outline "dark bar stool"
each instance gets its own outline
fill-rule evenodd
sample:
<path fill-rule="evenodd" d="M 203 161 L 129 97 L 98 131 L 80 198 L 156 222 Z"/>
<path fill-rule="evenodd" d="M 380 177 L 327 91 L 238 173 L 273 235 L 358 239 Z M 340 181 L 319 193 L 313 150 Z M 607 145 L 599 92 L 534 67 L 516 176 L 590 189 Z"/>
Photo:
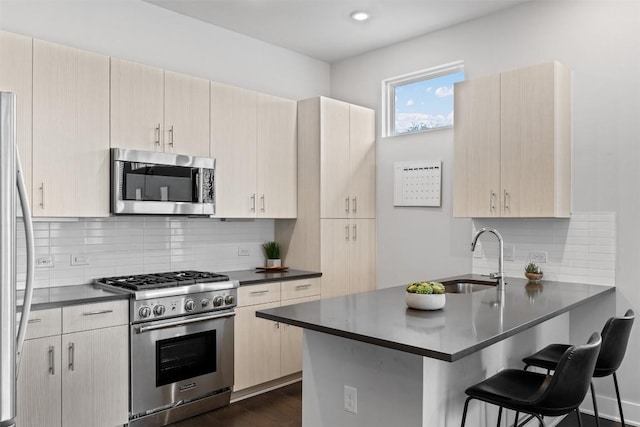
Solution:
<path fill-rule="evenodd" d="M 541 427 L 545 427 L 543 416 L 558 416 L 567 414 L 572 411 L 576 412 L 580 427 L 582 422 L 578 408 L 587 393 L 602 341 L 599 333 L 594 333 L 589 339 L 587 344 L 569 347 L 561 357 L 553 376 L 523 370 L 507 369 L 469 388 L 464 392 L 469 396 L 465 402 L 461 427 L 464 427 L 469 403 L 472 398 L 500 406 L 497 426 L 500 426 L 503 408 L 509 409 L 533 415 L 539 422 Z"/>
<path fill-rule="evenodd" d="M 623 317 L 611 317 L 605 324 L 601 333 L 602 339 L 602 346 L 592 377 L 604 377 L 612 374 L 616 393 L 622 426 L 626 426 L 624 419 L 616 372 L 621 364 L 624 357 L 635 316 L 633 310 L 628 310 Z M 525 370 L 531 366 L 543 368 L 548 371 L 555 370 L 561 357 L 569 346 L 565 344 L 551 344 L 534 354 L 523 359 Z M 591 382 L 591 391 L 597 427 L 600 427 L 599 416 L 593 382 Z"/>

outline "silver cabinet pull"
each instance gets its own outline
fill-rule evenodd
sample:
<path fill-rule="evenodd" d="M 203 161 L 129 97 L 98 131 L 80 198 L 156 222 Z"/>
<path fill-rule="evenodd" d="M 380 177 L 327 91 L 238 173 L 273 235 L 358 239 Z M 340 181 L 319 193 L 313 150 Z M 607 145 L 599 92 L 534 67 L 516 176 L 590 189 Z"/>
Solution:
<path fill-rule="evenodd" d="M 260 198 L 261 200 L 261 212 L 265 212 L 265 196 L 263 193 Z"/>
<path fill-rule="evenodd" d="M 54 347 L 50 346 L 48 351 L 49 359 L 49 374 L 51 375 L 55 375 L 55 370 Z"/>
<path fill-rule="evenodd" d="M 43 322 L 42 321 L 42 319 L 38 318 L 34 318 L 36 319 L 32 319 L 28 320 L 29 325 L 30 324 Z"/>
<path fill-rule="evenodd" d="M 169 132 L 169 145 L 172 147 L 174 147 L 174 127 L 175 126 L 171 125 L 168 132 Z"/>
<path fill-rule="evenodd" d="M 346 202 L 346 208 L 345 210 L 347 214 L 349 213 L 350 209 L 350 198 L 347 196 L 345 200 Z"/>
<path fill-rule="evenodd" d="M 70 371 L 74 371 L 74 343 L 70 343 L 68 349 L 68 353 L 69 361 L 68 368 Z"/>
<path fill-rule="evenodd" d="M 350 239 L 349 232 L 349 225 L 346 225 L 345 228 L 345 237 L 347 241 Z"/>
<path fill-rule="evenodd" d="M 496 193 L 492 190 L 490 190 L 490 211 L 495 211 L 496 207 L 495 208 Z"/>
<path fill-rule="evenodd" d="M 85 316 L 99 315 L 102 314 L 113 313 L 113 310 L 111 309 L 106 309 L 104 310 L 99 310 L 87 312 L 82 313 L 84 317 Z"/>
<path fill-rule="evenodd" d="M 353 199 L 353 209 L 352 211 L 354 214 L 357 213 L 357 197 L 354 196 Z"/>
<path fill-rule="evenodd" d="M 509 193 L 508 193 L 505 188 L 503 195 L 504 193 L 504 198 L 503 202 L 504 210 L 505 212 L 509 210 L 510 210 L 510 208 L 508 202 L 508 198 L 510 198 L 510 197 Z"/>
<path fill-rule="evenodd" d="M 161 127 L 160 122 L 155 129 L 156 133 L 156 137 L 155 144 L 158 146 L 160 146 L 161 133 L 160 128 Z"/>
<path fill-rule="evenodd" d="M 357 239 L 357 225 L 353 225 L 353 240 L 356 241 Z"/>
<path fill-rule="evenodd" d="M 45 186 L 43 181 L 39 189 L 41 190 L 41 201 L 40 205 L 43 210 L 45 207 Z"/>
<path fill-rule="evenodd" d="M 256 195 L 254 192 L 251 197 L 252 203 L 251 213 L 252 212 L 256 212 Z"/>
<path fill-rule="evenodd" d="M 312 286 L 311 284 L 299 284 L 301 285 L 296 285 L 295 289 L 306 289 Z"/>
<path fill-rule="evenodd" d="M 258 295 L 265 294 L 269 292 L 268 288 L 267 290 L 253 291 L 250 292 L 250 295 Z"/>

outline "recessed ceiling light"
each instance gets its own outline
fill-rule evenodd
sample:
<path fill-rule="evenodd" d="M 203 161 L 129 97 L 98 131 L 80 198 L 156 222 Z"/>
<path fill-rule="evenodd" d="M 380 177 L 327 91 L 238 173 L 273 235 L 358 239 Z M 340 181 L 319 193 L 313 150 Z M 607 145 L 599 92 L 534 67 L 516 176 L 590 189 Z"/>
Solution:
<path fill-rule="evenodd" d="M 350 14 L 352 19 L 356 21 L 361 22 L 368 20 L 370 17 L 369 13 L 368 13 L 364 11 L 355 11 Z"/>

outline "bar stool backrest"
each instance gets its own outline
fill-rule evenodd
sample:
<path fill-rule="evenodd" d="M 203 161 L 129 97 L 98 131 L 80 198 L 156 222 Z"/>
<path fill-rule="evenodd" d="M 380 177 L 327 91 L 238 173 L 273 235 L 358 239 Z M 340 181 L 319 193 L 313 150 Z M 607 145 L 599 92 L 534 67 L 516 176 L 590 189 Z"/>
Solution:
<path fill-rule="evenodd" d="M 602 341 L 600 334 L 596 332 L 592 334 L 587 343 L 583 345 L 572 346 L 565 351 L 554 373 L 542 387 L 540 396 L 532 403 L 536 407 L 569 412 L 576 408 L 580 405 L 588 391 Z"/>
<path fill-rule="evenodd" d="M 623 361 L 635 316 L 633 310 L 629 309 L 623 317 L 612 317 L 606 323 L 601 333 L 602 337 L 602 347 L 596 365 L 594 373 L 594 377 L 604 377 L 616 372 Z"/>

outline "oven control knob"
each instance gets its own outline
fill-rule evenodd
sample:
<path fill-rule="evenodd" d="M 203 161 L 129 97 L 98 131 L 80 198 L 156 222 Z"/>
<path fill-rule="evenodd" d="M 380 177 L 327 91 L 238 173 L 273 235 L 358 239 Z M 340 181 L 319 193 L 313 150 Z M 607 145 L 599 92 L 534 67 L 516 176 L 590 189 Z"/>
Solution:
<path fill-rule="evenodd" d="M 228 305 L 234 304 L 235 303 L 235 299 L 233 295 L 227 295 L 225 298 L 225 303 Z"/>
<path fill-rule="evenodd" d="M 209 304 L 210 300 L 206 298 L 205 298 L 201 300 L 201 306 L 203 307 L 207 307 Z"/>
<path fill-rule="evenodd" d="M 141 307 L 140 308 L 138 313 L 141 318 L 146 318 L 150 316 L 151 314 L 151 308 L 145 305 Z"/>
<path fill-rule="evenodd" d="M 154 307 L 153 311 L 156 316 L 160 316 L 164 314 L 165 312 L 165 306 L 159 304 Z"/>
<path fill-rule="evenodd" d="M 214 307 L 218 307 L 222 305 L 224 301 L 222 296 L 218 295 L 213 300 L 213 305 Z"/>
<path fill-rule="evenodd" d="M 188 312 L 195 310 L 196 306 L 195 300 L 189 299 L 185 302 L 185 310 Z"/>

